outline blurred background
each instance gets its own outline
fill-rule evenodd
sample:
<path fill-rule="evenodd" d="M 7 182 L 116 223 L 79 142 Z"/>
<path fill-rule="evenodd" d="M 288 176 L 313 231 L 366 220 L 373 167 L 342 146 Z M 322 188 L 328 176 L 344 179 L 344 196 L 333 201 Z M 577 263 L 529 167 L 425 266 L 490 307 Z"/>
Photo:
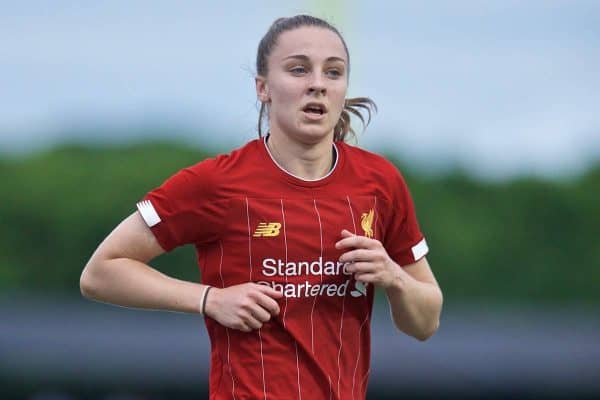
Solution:
<path fill-rule="evenodd" d="M 125 217 L 135 210 L 134 203 L 178 170 L 216 153 L 226 152 L 256 137 L 257 107 L 253 78 L 257 44 L 275 18 L 307 12 L 325 18 L 338 27 L 349 45 L 351 64 L 349 97 L 370 96 L 380 108 L 358 145 L 393 159 L 407 178 L 431 252 L 427 256 L 446 297 L 441 325 L 436 335 L 423 344 L 394 331 L 383 294 L 379 292 L 373 320 L 372 375 L 368 399 L 453 398 L 593 398 L 600 394 L 600 2 L 587 0 L 334 1 L 247 1 L 213 2 L 119 1 L 88 2 L 27 0 L 19 2 L 0 1 L 0 332 L 0 399 L 186 399 L 207 397 L 208 341 L 203 321 L 195 315 L 134 310 L 83 300 L 79 292 L 79 275 L 96 246 Z M 199 277 L 192 248 L 182 248 L 158 258 L 152 265 L 171 276 L 196 281 Z"/>

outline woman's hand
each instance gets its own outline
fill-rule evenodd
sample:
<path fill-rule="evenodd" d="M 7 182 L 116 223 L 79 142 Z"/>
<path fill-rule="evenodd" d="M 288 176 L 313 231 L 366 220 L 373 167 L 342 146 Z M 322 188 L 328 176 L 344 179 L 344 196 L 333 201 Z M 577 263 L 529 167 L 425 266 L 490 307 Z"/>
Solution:
<path fill-rule="evenodd" d="M 213 287 L 207 295 L 205 310 L 206 316 L 210 317 L 226 327 L 239 330 L 246 332 L 261 328 L 263 324 L 270 320 L 271 316 L 279 315 L 280 308 L 276 300 L 284 296 L 282 293 L 268 286 L 249 282 L 242 284 L 236 285 L 225 288 L 219 288 Z"/>
<path fill-rule="evenodd" d="M 380 241 L 362 236 L 352 234 L 350 231 L 344 229 L 342 232 L 342 239 L 336 243 L 336 249 L 352 249 L 343 253 L 339 260 L 340 262 L 347 263 L 346 270 L 354 273 L 355 279 L 360 282 L 369 283 L 380 286 L 387 289 L 402 279 L 402 270 L 390 257 Z"/>

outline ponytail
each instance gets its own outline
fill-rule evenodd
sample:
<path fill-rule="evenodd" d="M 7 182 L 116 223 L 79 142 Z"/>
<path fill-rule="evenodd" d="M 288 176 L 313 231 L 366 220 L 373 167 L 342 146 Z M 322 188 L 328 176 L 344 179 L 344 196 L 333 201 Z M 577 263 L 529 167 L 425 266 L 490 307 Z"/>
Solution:
<path fill-rule="evenodd" d="M 377 107 L 374 101 L 367 97 L 359 97 L 355 98 L 346 99 L 343 110 L 340 116 L 340 118 L 334 129 L 334 141 L 343 141 L 347 140 L 349 135 L 356 138 L 356 133 L 351 124 L 351 114 L 352 114 L 359 118 L 363 126 L 363 130 L 369 125 L 373 112 L 377 112 Z M 362 114 L 365 110 L 367 114 L 367 120 L 365 123 L 365 118 Z"/>

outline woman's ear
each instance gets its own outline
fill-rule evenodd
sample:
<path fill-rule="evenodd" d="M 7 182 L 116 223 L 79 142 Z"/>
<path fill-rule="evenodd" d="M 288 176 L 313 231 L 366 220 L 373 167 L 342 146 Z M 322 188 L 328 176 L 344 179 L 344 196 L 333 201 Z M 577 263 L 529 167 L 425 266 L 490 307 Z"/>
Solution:
<path fill-rule="evenodd" d="M 269 92 L 268 90 L 268 86 L 265 78 L 261 76 L 256 76 L 255 80 L 257 97 L 261 102 L 266 103 L 270 102 Z"/>

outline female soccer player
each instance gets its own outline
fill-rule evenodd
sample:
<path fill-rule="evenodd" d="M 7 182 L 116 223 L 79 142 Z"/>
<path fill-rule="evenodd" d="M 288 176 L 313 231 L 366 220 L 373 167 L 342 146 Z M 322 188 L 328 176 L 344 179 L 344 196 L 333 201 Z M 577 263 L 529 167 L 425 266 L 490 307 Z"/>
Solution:
<path fill-rule="evenodd" d="M 402 176 L 392 164 L 380 156 L 346 144 L 343 140 L 351 133 L 349 112 L 362 117 L 358 109 L 370 111 L 374 103 L 366 98 L 346 99 L 349 69 L 349 53 L 341 34 L 326 21 L 302 15 L 276 20 L 258 45 L 256 91 L 262 105 L 259 118 L 259 137 L 227 155 L 221 155 L 180 170 L 137 204 L 138 210 L 123 221 L 97 248 L 81 275 L 81 291 L 88 298 L 126 306 L 203 314 L 211 342 L 210 399 L 365 399 L 370 369 L 370 318 L 376 286 L 385 290 L 394 322 L 400 331 L 424 341 L 437 330 L 443 297 L 425 257 L 428 248 L 418 226 L 411 197 Z M 161 253 L 185 244 L 195 244 L 202 283 L 185 282 L 164 275 L 146 264 Z M 262 136 L 263 117 L 268 125 L 268 135 Z"/>

